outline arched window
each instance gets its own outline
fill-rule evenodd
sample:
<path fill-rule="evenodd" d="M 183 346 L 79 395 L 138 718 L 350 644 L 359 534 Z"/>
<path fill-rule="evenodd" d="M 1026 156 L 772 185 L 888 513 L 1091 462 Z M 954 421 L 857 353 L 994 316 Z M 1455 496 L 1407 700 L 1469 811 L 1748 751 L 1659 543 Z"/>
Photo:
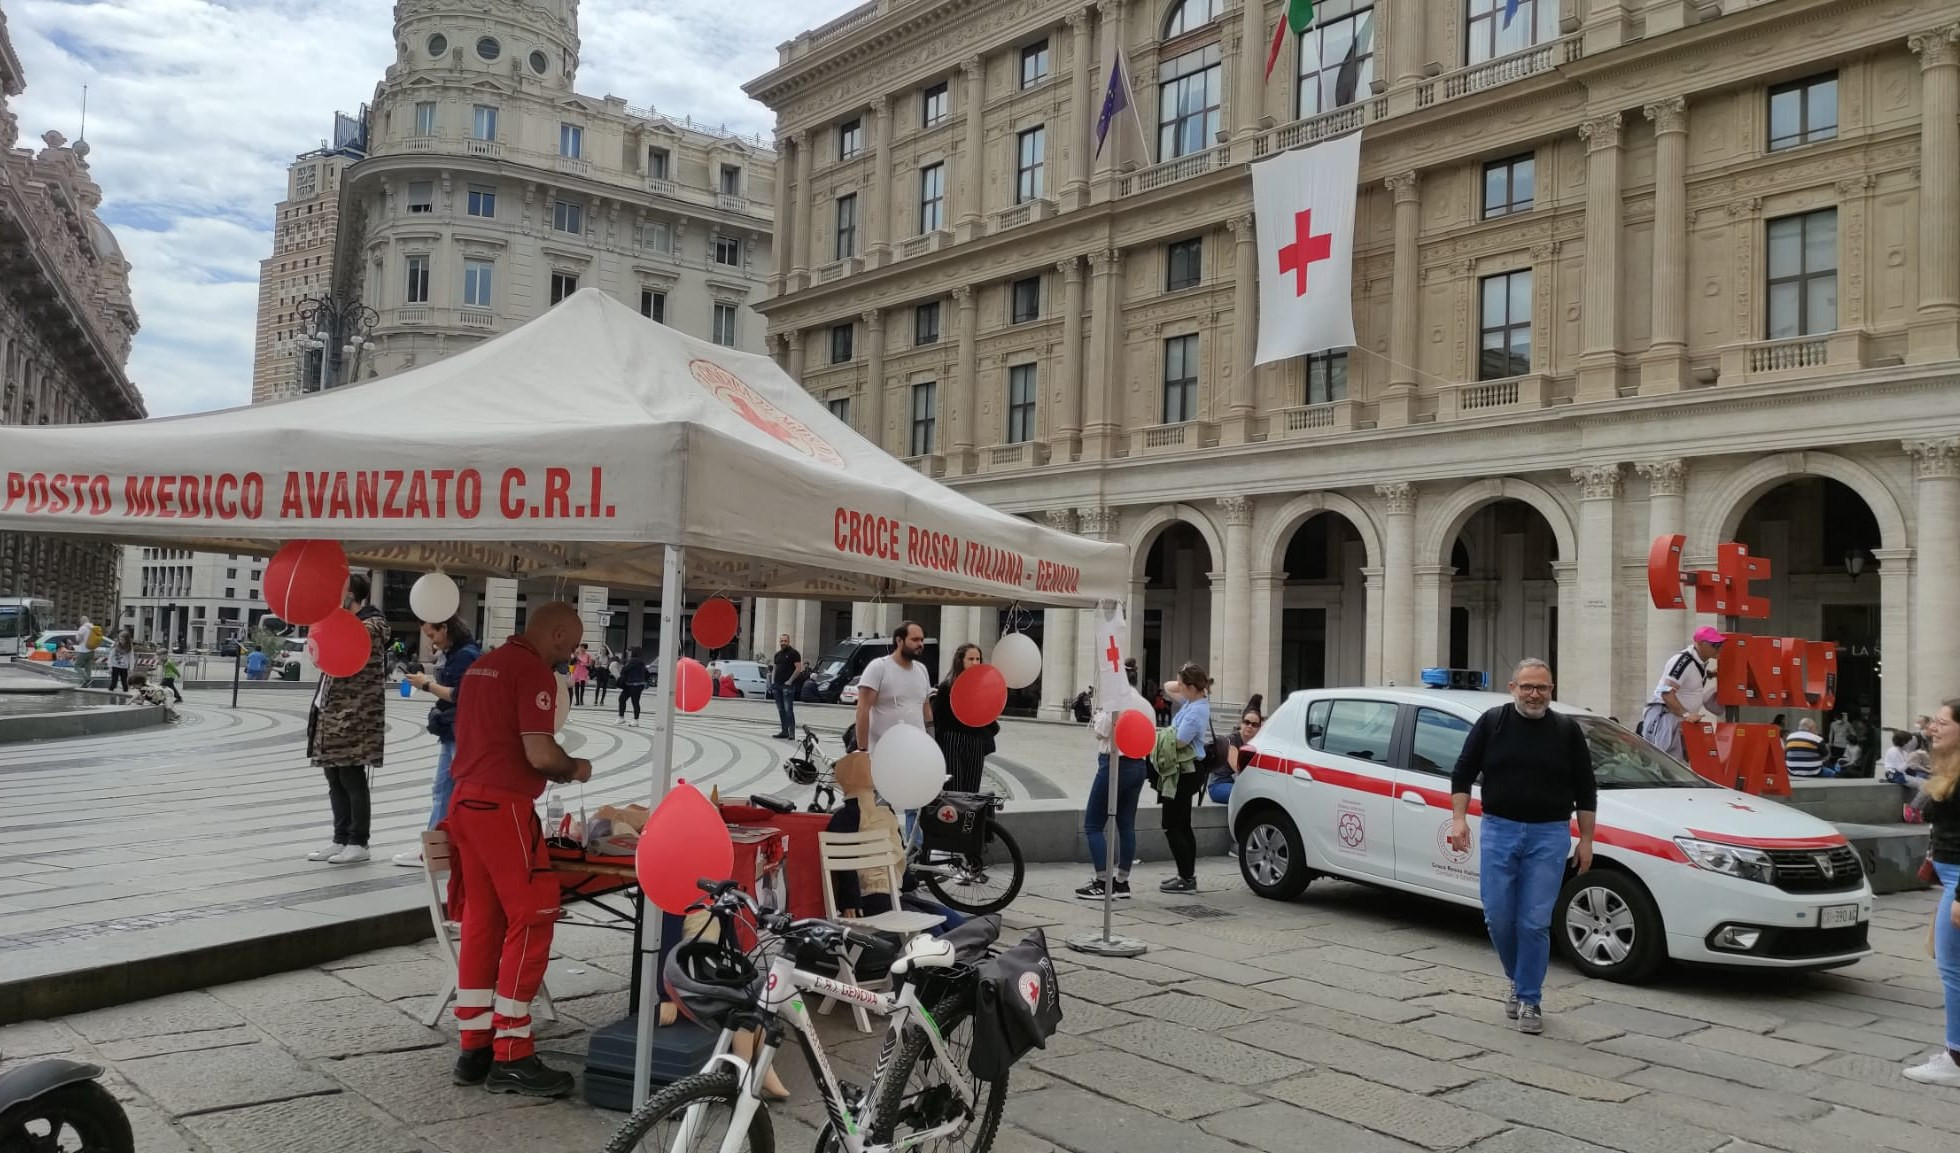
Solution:
<path fill-rule="evenodd" d="M 1163 26 L 1161 38 L 1167 40 L 1201 28 L 1215 21 L 1222 11 L 1222 0 L 1176 0 L 1167 13 Z"/>
<path fill-rule="evenodd" d="M 1375 4 L 1370 0 L 1330 0 L 1316 5 L 1314 23 L 1299 37 L 1296 116 L 1305 118 L 1329 112 L 1364 97 L 1375 74 Z"/>

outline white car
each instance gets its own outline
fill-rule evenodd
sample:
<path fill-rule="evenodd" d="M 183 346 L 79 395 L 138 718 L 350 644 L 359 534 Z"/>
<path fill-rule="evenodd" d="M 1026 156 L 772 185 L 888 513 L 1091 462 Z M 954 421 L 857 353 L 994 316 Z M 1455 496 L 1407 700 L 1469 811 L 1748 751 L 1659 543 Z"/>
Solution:
<path fill-rule="evenodd" d="M 840 692 L 839 703 L 849 705 L 856 705 L 859 696 L 860 678 L 853 677 Z"/>
<path fill-rule="evenodd" d="M 1624 982 L 1646 979 L 1666 958 L 1691 963 L 1816 970 L 1847 965 L 1865 956 L 1873 896 L 1858 854 L 1832 825 L 1790 807 L 1712 784 L 1610 720 L 1563 706 L 1553 706 L 1579 724 L 1589 745 L 1599 786 L 1594 868 L 1580 876 L 1569 866 L 1551 930 L 1559 951 L 1588 975 Z M 1410 688 L 1353 688 L 1298 691 L 1268 718 L 1231 793 L 1229 813 L 1245 881 L 1260 896 L 1291 900 L 1321 873 L 1479 907 L 1480 790 L 1472 788 L 1470 851 L 1458 854 L 1447 844 L 1452 770 L 1474 719 L 1511 699 L 1501 694 Z"/>
<path fill-rule="evenodd" d="M 768 675 L 761 664 L 755 661 L 733 660 L 712 661 L 709 666 L 711 673 L 724 679 L 733 678 L 738 692 L 745 698 L 762 699 L 768 697 Z"/>

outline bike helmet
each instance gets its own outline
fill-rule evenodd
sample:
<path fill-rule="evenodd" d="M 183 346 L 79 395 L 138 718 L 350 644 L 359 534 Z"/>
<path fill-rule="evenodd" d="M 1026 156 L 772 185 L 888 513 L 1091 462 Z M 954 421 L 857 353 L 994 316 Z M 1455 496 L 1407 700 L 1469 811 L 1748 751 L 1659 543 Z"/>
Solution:
<path fill-rule="evenodd" d="M 819 778 L 819 771 L 814 762 L 805 758 L 793 757 L 786 761 L 784 767 L 789 778 L 794 784 L 806 787 L 815 785 Z"/>
<path fill-rule="evenodd" d="M 663 974 L 667 996 L 687 1018 L 713 1030 L 723 1028 L 734 1013 L 752 1007 L 761 996 L 761 977 L 752 961 L 739 950 L 717 941 L 695 939 L 679 945 L 669 954 Z"/>

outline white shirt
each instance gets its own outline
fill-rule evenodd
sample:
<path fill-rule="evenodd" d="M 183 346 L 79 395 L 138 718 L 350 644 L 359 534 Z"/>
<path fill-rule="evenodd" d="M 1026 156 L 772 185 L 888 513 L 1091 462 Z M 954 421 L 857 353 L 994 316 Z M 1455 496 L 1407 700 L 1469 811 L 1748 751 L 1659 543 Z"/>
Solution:
<path fill-rule="evenodd" d="M 1705 678 L 1706 672 L 1705 665 L 1692 646 L 1669 656 L 1664 664 L 1661 676 L 1648 704 L 1660 704 L 1664 693 L 1673 692 L 1685 715 L 1691 716 L 1700 711 L 1706 696 Z"/>
<path fill-rule="evenodd" d="M 909 724 L 924 730 L 924 705 L 932 691 L 932 684 L 922 662 L 914 660 L 908 668 L 902 667 L 888 654 L 871 661 L 859 678 L 860 691 L 869 690 L 877 694 L 870 706 L 868 739 L 860 733 L 860 741 L 867 752 L 874 749 L 881 736 L 899 724 Z"/>

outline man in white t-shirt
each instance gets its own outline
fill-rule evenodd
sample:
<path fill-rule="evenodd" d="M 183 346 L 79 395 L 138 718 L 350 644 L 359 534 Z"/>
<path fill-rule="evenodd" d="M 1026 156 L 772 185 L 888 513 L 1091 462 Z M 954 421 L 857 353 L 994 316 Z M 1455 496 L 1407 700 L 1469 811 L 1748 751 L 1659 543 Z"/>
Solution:
<path fill-rule="evenodd" d="M 933 687 L 924 663 L 925 633 L 918 623 L 906 621 L 894 631 L 892 653 L 872 661 L 861 674 L 856 709 L 856 726 L 859 746 L 869 753 L 879 739 L 899 724 L 910 724 L 929 731 L 932 727 L 930 700 Z"/>
<path fill-rule="evenodd" d="M 1690 646 L 1670 655 L 1663 666 L 1659 680 L 1648 700 L 1637 731 L 1649 743 L 1681 760 L 1686 759 L 1681 727 L 1699 717 L 1707 695 L 1707 664 L 1720 650 L 1725 638 L 1720 629 L 1703 625 L 1695 631 Z"/>

